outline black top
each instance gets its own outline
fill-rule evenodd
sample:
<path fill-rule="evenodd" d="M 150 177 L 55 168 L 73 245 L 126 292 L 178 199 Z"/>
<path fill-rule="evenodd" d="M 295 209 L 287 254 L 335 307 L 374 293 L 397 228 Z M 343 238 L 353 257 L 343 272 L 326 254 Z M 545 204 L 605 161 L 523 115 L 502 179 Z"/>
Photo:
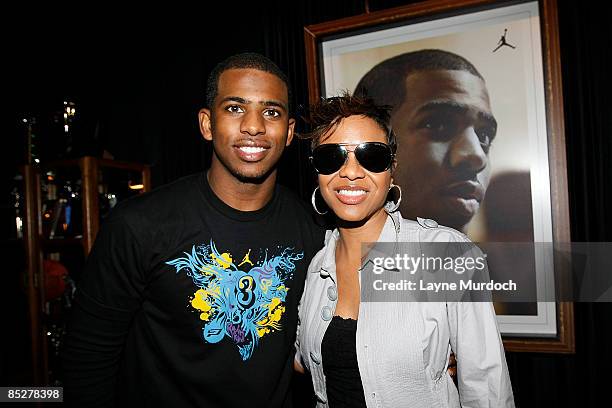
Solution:
<path fill-rule="evenodd" d="M 63 354 L 66 402 L 83 407 L 119 405 L 178 407 L 275 407 L 286 405 L 293 367 L 294 344 L 297 321 L 297 306 L 303 291 L 306 271 L 312 257 L 323 244 L 323 231 L 314 224 L 308 207 L 286 188 L 278 186 L 271 201 L 258 211 L 240 212 L 226 205 L 211 190 L 204 173 L 187 177 L 149 193 L 125 201 L 112 211 L 99 233 L 79 285 Z"/>
<path fill-rule="evenodd" d="M 345 319 L 339 316 L 333 316 L 323 338 L 321 348 L 323 368 L 326 379 L 327 400 L 330 408 L 349 407 L 366 407 L 365 398 L 358 365 L 356 350 L 356 341 L 357 321 L 349 318 Z"/>

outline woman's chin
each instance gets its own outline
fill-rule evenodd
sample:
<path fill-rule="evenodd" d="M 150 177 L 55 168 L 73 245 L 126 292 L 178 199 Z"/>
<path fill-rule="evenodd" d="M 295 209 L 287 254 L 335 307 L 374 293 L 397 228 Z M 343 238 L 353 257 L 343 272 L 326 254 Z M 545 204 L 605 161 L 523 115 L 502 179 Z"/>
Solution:
<path fill-rule="evenodd" d="M 337 208 L 334 212 L 339 224 L 352 225 L 356 226 L 365 224 L 369 220 L 376 214 L 384 210 L 381 208 L 374 211 L 365 211 L 364 209 L 354 208 L 344 208 Z"/>

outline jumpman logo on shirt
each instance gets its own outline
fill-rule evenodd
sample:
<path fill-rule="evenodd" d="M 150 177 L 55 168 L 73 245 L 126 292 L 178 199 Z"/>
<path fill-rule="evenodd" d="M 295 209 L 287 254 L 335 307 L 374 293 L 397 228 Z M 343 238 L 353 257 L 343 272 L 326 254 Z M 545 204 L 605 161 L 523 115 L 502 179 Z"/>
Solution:
<path fill-rule="evenodd" d="M 249 249 L 248 253 L 244 256 L 241 262 L 241 263 L 238 264 L 239 267 L 243 265 L 245 263 L 250 263 L 252 267 L 253 266 L 254 266 L 253 262 L 250 259 L 250 257 L 251 249 Z"/>

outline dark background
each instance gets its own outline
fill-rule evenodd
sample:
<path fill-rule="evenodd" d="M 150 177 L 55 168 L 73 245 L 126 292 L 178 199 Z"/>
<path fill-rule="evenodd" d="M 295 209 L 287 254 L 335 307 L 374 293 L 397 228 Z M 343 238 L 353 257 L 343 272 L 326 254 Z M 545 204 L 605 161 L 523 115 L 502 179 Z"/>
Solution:
<path fill-rule="evenodd" d="M 296 107 L 307 103 L 303 26 L 364 13 L 364 0 L 340 0 L 286 1 L 272 0 L 265 2 L 220 2 L 216 5 L 186 6 L 171 4 L 152 6 L 153 2 L 129 9 L 123 4 L 95 3 L 79 10 L 78 6 L 35 6 L 27 3 L 3 15 L 3 91 L 2 152 L 3 181 L 10 181 L 23 157 L 23 142 L 19 121 L 25 115 L 49 116 L 54 110 L 61 110 L 64 98 L 74 98 L 80 123 L 74 133 L 87 153 L 110 152 L 116 159 L 151 164 L 154 187 L 208 167 L 211 149 L 200 137 L 197 126 L 197 112 L 203 105 L 205 80 L 213 65 L 229 55 L 244 51 L 256 51 L 271 57 L 288 74 L 294 90 L 293 102 Z M 612 159 L 612 81 L 608 64 L 612 59 L 612 26 L 602 8 L 584 2 L 559 0 L 559 17 L 572 241 L 612 241 L 611 191 Z M 518 407 L 563 406 L 599 406 L 609 404 L 609 361 L 612 354 L 612 307 L 608 304 L 575 304 L 576 355 L 527 353 L 506 354 Z M 25 299 L 19 290 L 23 262 L 10 244 L 3 244 L 3 257 L 9 263 L 0 295 L 2 315 L 0 385 L 28 383 L 27 323 L 24 319 Z M 281 163 L 280 180 L 307 199 L 312 185 L 308 168 L 298 160 L 303 142 L 293 144 Z M 369 0 L 370 11 L 411 3 L 405 1 Z"/>

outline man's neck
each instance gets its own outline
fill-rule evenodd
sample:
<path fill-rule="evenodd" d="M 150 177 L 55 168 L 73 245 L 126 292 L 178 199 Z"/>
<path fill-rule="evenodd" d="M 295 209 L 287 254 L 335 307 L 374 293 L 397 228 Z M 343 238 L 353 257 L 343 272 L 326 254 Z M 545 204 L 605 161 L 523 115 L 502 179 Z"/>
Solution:
<path fill-rule="evenodd" d="M 214 161 L 206 175 L 210 186 L 214 194 L 222 201 L 229 206 L 240 211 L 255 211 L 264 207 L 273 197 L 276 181 L 276 170 L 272 171 L 263 181 L 256 183 L 252 183 L 244 182 L 238 179 L 233 175 L 220 163 Z"/>

